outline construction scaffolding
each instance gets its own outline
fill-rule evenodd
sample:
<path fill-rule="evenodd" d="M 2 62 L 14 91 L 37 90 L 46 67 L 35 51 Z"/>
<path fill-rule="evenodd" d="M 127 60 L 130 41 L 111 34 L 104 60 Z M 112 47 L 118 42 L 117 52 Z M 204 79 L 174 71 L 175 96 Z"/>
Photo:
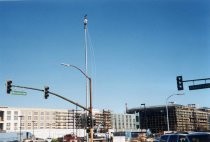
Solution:
<path fill-rule="evenodd" d="M 102 128 L 101 126 L 100 131 L 102 133 L 108 132 L 108 130 L 112 128 L 111 123 L 111 113 L 108 109 L 107 111 L 105 110 L 101 111 L 103 112 L 95 113 L 94 118 L 95 116 L 96 126 L 100 126 L 98 125 L 102 124 Z"/>
<path fill-rule="evenodd" d="M 209 119 L 210 113 L 209 109 L 197 109 L 194 105 L 190 105 L 186 106 L 174 104 L 170 104 L 169 106 L 168 104 L 168 113 L 170 130 L 173 131 L 205 131 L 210 130 L 209 127 Z M 140 129 L 149 129 L 154 133 L 158 133 L 163 131 L 167 131 L 167 117 L 166 106 L 153 106 L 155 107 L 140 108 L 142 107 L 138 108 L 128 109 L 126 112 L 130 114 L 139 113 L 140 119 Z"/>

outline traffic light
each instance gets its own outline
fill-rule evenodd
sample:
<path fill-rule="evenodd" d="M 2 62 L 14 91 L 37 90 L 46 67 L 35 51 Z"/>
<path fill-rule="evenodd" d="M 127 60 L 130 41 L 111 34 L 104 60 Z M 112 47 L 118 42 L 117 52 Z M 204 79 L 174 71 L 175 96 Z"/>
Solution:
<path fill-rule="evenodd" d="M 46 100 L 49 96 L 49 87 L 47 85 L 44 89 L 44 96 Z"/>
<path fill-rule="evenodd" d="M 94 119 L 93 122 L 93 126 L 96 126 L 96 119 Z"/>
<path fill-rule="evenodd" d="M 6 84 L 7 90 L 7 94 L 10 94 L 12 90 L 12 81 L 10 80 L 8 80 Z"/>
<path fill-rule="evenodd" d="M 90 133 L 90 129 L 88 127 L 86 130 L 86 133 Z"/>
<path fill-rule="evenodd" d="M 92 121 L 91 122 L 91 117 L 89 116 L 87 116 L 87 127 L 91 127 Z"/>
<path fill-rule="evenodd" d="M 178 76 L 176 77 L 177 83 L 177 89 L 180 90 L 184 90 L 183 83 L 183 81 L 182 76 Z"/>

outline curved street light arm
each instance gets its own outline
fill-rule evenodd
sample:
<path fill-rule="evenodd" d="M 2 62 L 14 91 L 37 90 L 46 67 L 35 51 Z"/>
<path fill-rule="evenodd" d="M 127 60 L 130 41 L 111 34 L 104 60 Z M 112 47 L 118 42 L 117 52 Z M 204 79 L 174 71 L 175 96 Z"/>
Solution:
<path fill-rule="evenodd" d="M 178 94 L 173 94 L 169 96 L 166 98 L 166 104 L 168 100 L 168 99 L 175 95 L 176 95 Z"/>
<path fill-rule="evenodd" d="M 81 69 L 74 65 L 63 63 L 60 64 L 64 66 L 72 67 L 80 71 L 86 78 L 91 79 L 88 75 L 81 70 Z"/>
<path fill-rule="evenodd" d="M 90 108 L 88 109 L 90 114 L 89 114 L 91 118 L 92 124 L 91 122 L 90 131 L 90 141 L 93 142 L 93 115 L 92 108 L 93 110 L 92 105 L 92 82 L 90 77 L 79 68 L 77 66 L 69 64 L 63 63 L 61 63 L 61 65 L 69 67 L 72 67 L 80 71 L 89 81 L 89 89 L 90 93 L 89 91 L 90 99 Z"/>
<path fill-rule="evenodd" d="M 184 93 L 182 94 L 172 94 L 166 98 L 166 113 L 167 117 L 166 115 L 167 119 L 167 131 L 170 131 L 169 125 L 169 121 L 168 110 L 168 99 L 173 96 L 176 95 L 184 95 Z"/>

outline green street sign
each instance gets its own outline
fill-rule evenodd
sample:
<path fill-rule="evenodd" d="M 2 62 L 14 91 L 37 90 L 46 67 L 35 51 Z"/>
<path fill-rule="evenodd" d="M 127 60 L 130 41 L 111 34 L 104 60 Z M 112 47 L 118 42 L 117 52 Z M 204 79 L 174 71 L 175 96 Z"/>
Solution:
<path fill-rule="evenodd" d="M 11 94 L 14 95 L 27 95 L 27 92 L 21 91 L 11 91 Z"/>

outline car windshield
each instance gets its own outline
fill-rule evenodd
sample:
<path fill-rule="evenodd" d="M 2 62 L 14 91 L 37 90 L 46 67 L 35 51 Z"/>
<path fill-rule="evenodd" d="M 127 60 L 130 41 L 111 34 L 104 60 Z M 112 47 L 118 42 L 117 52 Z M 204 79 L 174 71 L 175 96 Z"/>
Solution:
<path fill-rule="evenodd" d="M 190 141 L 191 142 L 210 142 L 210 134 L 205 134 L 207 135 L 192 135 L 188 136 L 188 137 Z"/>

